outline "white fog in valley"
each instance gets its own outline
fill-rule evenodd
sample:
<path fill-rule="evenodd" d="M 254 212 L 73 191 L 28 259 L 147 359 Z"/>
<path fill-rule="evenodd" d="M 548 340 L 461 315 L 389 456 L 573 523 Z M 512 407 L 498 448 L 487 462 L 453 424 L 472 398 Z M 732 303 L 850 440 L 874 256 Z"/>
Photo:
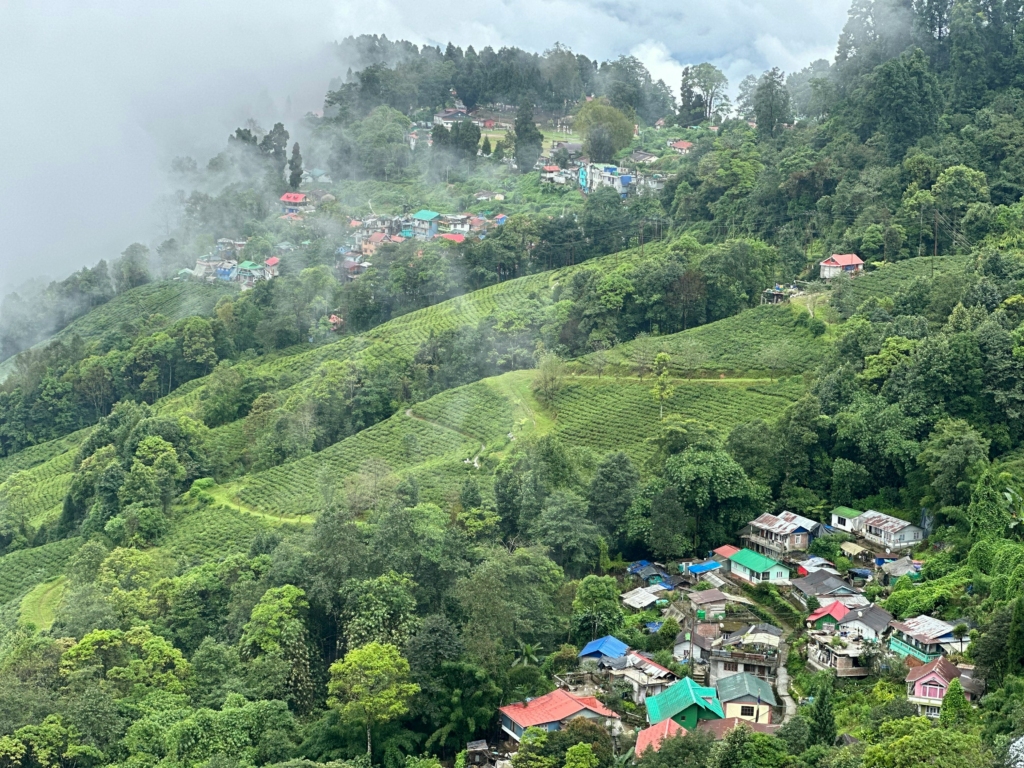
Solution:
<path fill-rule="evenodd" d="M 682 65 L 711 60 L 736 84 L 746 75 L 775 65 L 792 71 L 817 58 L 831 58 L 848 9 L 845 0 L 715 0 L 663 1 L 540 0 L 427 3 L 405 0 L 271 2 L 267 0 L 181 0 L 169 3 L 120 0 L 4 0 L 0 5 L 0 106 L 6 149 L 0 161 L 0 292 L 8 292 L 29 279 L 60 278 L 74 270 L 117 255 L 132 241 L 152 243 L 160 237 L 170 208 L 164 197 L 172 192 L 167 171 L 174 156 L 190 155 L 203 164 L 225 146 L 227 135 L 251 117 L 267 128 L 279 120 L 300 137 L 302 115 L 320 108 L 329 83 L 360 63 L 341 61 L 330 44 L 348 35 L 379 34 L 420 44 L 500 47 L 507 44 L 539 52 L 558 42 L 601 61 L 630 53 L 643 61 L 654 75 L 676 90 Z"/>

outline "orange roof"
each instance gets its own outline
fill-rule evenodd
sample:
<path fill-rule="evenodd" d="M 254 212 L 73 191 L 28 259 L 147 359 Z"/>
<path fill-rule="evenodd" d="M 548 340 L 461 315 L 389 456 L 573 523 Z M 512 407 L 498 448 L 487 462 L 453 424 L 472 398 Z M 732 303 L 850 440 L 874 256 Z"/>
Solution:
<path fill-rule="evenodd" d="M 543 171 L 548 172 L 557 172 L 561 169 L 556 165 L 548 165 L 543 167 Z"/>
<path fill-rule="evenodd" d="M 740 551 L 739 548 L 732 545 L 724 545 L 712 551 L 713 553 L 725 558 L 728 558 Z"/>
<path fill-rule="evenodd" d="M 449 240 L 457 243 L 461 243 L 465 241 L 465 236 L 461 234 L 447 233 L 439 236 L 440 238 Z"/>
<path fill-rule="evenodd" d="M 849 608 L 837 600 L 827 606 L 820 607 L 809 615 L 807 621 L 814 622 L 827 616 L 834 618 L 837 622 L 842 620 L 849 612 Z"/>
<path fill-rule="evenodd" d="M 502 707 L 498 710 L 523 728 L 566 720 L 584 711 L 588 710 L 605 717 L 619 717 L 615 713 L 608 709 L 593 697 L 578 697 L 560 688 L 550 693 L 534 699 Z"/>
<path fill-rule="evenodd" d="M 380 243 L 384 241 L 387 237 L 385 233 L 381 232 L 374 232 L 368 237 L 369 242 L 374 243 Z"/>
<path fill-rule="evenodd" d="M 283 194 L 280 199 L 282 202 L 293 203 L 300 203 L 306 201 L 306 194 L 293 192 Z"/>
<path fill-rule="evenodd" d="M 670 145 L 674 148 L 681 149 L 687 149 L 691 148 L 695 145 L 688 141 L 681 140 L 673 143 Z"/>
<path fill-rule="evenodd" d="M 647 749 L 659 750 L 663 740 L 670 737 L 687 735 L 687 730 L 670 718 L 669 718 L 638 732 L 634 755 L 639 758 Z"/>

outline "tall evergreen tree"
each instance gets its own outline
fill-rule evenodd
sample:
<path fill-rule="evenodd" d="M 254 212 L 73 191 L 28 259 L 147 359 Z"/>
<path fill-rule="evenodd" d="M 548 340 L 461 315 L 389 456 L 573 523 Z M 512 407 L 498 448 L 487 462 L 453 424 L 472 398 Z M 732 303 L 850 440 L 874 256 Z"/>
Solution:
<path fill-rule="evenodd" d="M 1007 642 L 1007 673 L 1017 675 L 1024 671 L 1024 595 L 1015 600 Z"/>
<path fill-rule="evenodd" d="M 298 189 L 303 175 L 303 161 L 299 145 L 296 141 L 293 146 L 290 160 L 288 164 L 289 170 L 289 186 L 293 189 Z"/>
<path fill-rule="evenodd" d="M 834 678 L 831 672 L 827 672 L 817 687 L 809 716 L 809 743 L 829 747 L 833 746 L 837 737 L 837 730 L 833 708 Z"/>
<path fill-rule="evenodd" d="M 535 124 L 532 104 L 528 101 L 523 101 L 518 109 L 514 124 L 515 142 L 515 160 L 520 172 L 525 173 L 532 171 L 542 151 L 543 136 Z"/>

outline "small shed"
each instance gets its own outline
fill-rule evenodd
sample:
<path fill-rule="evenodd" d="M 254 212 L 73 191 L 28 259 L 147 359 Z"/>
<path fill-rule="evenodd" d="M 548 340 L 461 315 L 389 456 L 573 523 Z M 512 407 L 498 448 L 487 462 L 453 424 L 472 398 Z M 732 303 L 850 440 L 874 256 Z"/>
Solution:
<path fill-rule="evenodd" d="M 614 636 L 608 635 L 591 641 L 579 652 L 578 657 L 600 659 L 604 657 L 613 659 L 623 657 L 629 650 L 628 646 L 623 642 Z"/>

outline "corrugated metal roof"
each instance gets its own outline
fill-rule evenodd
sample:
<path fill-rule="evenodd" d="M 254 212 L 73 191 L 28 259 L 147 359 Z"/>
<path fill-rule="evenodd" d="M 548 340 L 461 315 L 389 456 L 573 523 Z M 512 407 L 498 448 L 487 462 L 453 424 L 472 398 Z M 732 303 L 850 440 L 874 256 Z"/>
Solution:
<path fill-rule="evenodd" d="M 618 715 L 605 707 L 595 697 L 578 697 L 562 689 L 557 689 L 548 694 L 531 700 L 502 707 L 499 711 L 506 715 L 514 722 L 524 728 L 532 726 L 565 720 L 586 709 L 605 717 L 618 718 Z"/>
<path fill-rule="evenodd" d="M 762 703 L 776 706 L 776 700 L 770 684 L 766 681 L 744 672 L 740 672 L 721 679 L 716 684 L 719 700 L 723 702 L 729 702 L 747 696 L 760 699 Z"/>
<path fill-rule="evenodd" d="M 896 533 L 913 524 L 912 523 L 874 510 L 869 510 L 863 514 L 860 518 L 864 525 L 868 525 L 892 533 Z"/>
<path fill-rule="evenodd" d="M 787 535 L 801 529 L 809 532 L 820 524 L 807 518 L 785 510 L 778 515 L 766 513 L 750 523 L 751 526 L 772 532 L 781 535 Z"/>
<path fill-rule="evenodd" d="M 730 561 L 737 563 L 756 573 L 762 573 L 769 570 L 774 567 L 780 565 L 777 561 L 747 549 L 743 549 L 728 557 Z M 781 566 L 788 572 L 790 569 Z"/>
<path fill-rule="evenodd" d="M 926 644 L 938 643 L 942 637 L 952 637 L 953 625 L 938 619 L 926 615 L 922 615 L 903 622 L 894 621 L 890 624 L 898 630 Z"/>
<path fill-rule="evenodd" d="M 670 718 L 694 705 L 714 713 L 720 718 L 724 715 L 715 689 L 700 686 L 688 677 L 676 683 L 657 695 L 646 699 L 649 722 L 656 724 L 666 719 Z"/>

